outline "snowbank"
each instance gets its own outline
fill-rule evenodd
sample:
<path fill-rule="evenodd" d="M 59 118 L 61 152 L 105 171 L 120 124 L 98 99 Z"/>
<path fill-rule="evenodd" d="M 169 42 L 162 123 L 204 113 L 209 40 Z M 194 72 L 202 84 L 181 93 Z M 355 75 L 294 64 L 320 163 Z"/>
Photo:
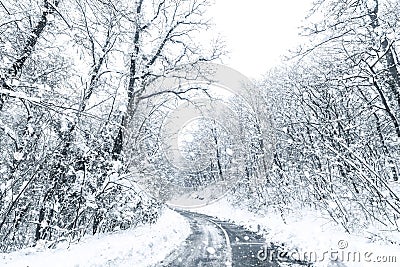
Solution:
<path fill-rule="evenodd" d="M 222 199 L 210 205 L 201 208 L 195 209 L 193 211 L 210 215 L 242 225 L 248 229 L 263 234 L 268 242 L 272 242 L 276 244 L 284 244 L 283 249 L 293 254 L 293 258 L 300 259 L 309 258 L 314 264 L 314 266 L 337 266 L 360 267 L 384 266 L 385 267 L 400 266 L 400 234 L 397 232 L 383 233 L 376 229 L 371 228 L 366 231 L 355 234 L 348 234 L 339 226 L 334 223 L 327 215 L 310 210 L 297 211 L 290 215 L 282 215 L 274 213 L 257 214 L 234 207 L 225 199 Z M 378 240 L 377 236 L 386 236 L 390 237 L 390 241 L 382 239 Z M 342 262 L 333 262 L 337 259 Z"/>
<path fill-rule="evenodd" d="M 182 216 L 175 212 L 166 208 L 157 222 L 153 225 L 146 225 L 133 229 L 110 234 L 103 234 L 87 237 L 77 244 L 72 244 L 69 248 L 47 249 L 43 251 L 36 247 L 5 254 L 0 254 L 0 266 L 37 267 L 71 266 L 75 267 L 100 266 L 125 266 L 133 267 L 148 266 L 157 263 L 163 259 L 183 241 L 185 240 L 190 233 L 190 225 Z"/>

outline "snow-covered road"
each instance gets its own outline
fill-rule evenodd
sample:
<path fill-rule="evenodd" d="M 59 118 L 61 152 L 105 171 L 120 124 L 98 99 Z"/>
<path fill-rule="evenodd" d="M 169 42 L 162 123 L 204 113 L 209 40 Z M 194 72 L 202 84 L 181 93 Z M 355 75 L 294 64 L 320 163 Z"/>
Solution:
<path fill-rule="evenodd" d="M 224 222 L 212 217 L 202 214 L 185 211 L 179 211 L 183 216 L 189 220 L 192 231 L 191 235 L 185 240 L 179 248 L 174 251 L 165 259 L 154 266 L 167 266 L 171 267 L 176 266 L 188 267 L 219 266 L 238 266 L 242 267 L 253 266 L 266 266 L 270 267 L 281 266 L 296 266 L 292 263 L 287 263 L 270 262 L 262 259 L 260 252 L 264 251 L 266 242 L 265 239 L 258 235 L 232 223 Z"/>

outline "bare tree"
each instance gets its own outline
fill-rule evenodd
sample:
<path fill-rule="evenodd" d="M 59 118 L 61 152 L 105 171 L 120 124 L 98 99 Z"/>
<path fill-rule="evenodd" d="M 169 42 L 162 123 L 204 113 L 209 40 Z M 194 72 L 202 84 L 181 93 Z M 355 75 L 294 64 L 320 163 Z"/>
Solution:
<path fill-rule="evenodd" d="M 154 82 L 158 79 L 162 79 L 166 77 L 171 73 L 175 74 L 189 65 L 193 65 L 201 61 L 209 61 L 217 59 L 223 51 L 219 42 L 215 43 L 209 51 L 204 51 L 196 42 L 193 35 L 200 30 L 207 30 L 210 26 L 209 22 L 204 16 L 205 9 L 211 4 L 206 0 L 186 1 L 175 1 L 161 0 L 153 2 L 142 0 L 138 0 L 133 7 L 133 14 L 127 14 L 125 18 L 134 30 L 130 38 L 131 40 L 132 51 L 127 54 L 128 59 L 127 100 L 127 112 L 122 118 L 121 128 L 115 140 L 114 148 L 113 152 L 116 157 L 121 153 L 123 146 L 123 140 L 124 132 L 130 131 L 129 126 L 133 119 L 136 111 L 141 100 L 148 97 L 145 93 L 150 84 Z M 166 88 L 164 93 L 171 93 L 171 88 Z"/>

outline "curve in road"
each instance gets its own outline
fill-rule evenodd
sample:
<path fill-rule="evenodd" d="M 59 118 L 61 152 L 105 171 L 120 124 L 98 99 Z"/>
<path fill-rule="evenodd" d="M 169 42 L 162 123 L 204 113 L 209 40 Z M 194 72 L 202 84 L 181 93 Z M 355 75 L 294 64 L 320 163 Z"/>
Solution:
<path fill-rule="evenodd" d="M 266 248 L 266 241 L 263 237 L 240 226 L 227 222 L 222 221 L 206 215 L 182 210 L 176 210 L 182 215 L 187 218 L 190 224 L 192 232 L 186 240 L 174 251 L 165 259 L 155 266 L 178 267 L 220 267 L 218 266 L 249 267 L 258 266 L 269 267 L 310 265 L 306 263 L 290 261 L 289 259 L 269 260 L 265 253 L 269 253 L 279 248 L 271 244 Z"/>

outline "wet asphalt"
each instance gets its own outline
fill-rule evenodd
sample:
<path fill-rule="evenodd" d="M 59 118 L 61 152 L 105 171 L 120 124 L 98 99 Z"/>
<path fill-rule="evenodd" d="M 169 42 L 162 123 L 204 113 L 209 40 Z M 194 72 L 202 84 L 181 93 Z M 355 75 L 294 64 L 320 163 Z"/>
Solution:
<path fill-rule="evenodd" d="M 188 211 L 180 210 L 176 210 L 189 221 L 192 233 L 188 237 L 181 245 L 161 262 L 155 266 L 176 267 L 224 267 L 222 266 L 245 267 L 259 266 L 266 267 L 293 266 L 310 266 L 310 264 L 292 261 L 281 254 L 279 246 L 270 243 L 262 236 L 254 232 L 249 231 L 242 227 L 229 222 L 222 221 L 216 218 L 206 215 Z"/>

